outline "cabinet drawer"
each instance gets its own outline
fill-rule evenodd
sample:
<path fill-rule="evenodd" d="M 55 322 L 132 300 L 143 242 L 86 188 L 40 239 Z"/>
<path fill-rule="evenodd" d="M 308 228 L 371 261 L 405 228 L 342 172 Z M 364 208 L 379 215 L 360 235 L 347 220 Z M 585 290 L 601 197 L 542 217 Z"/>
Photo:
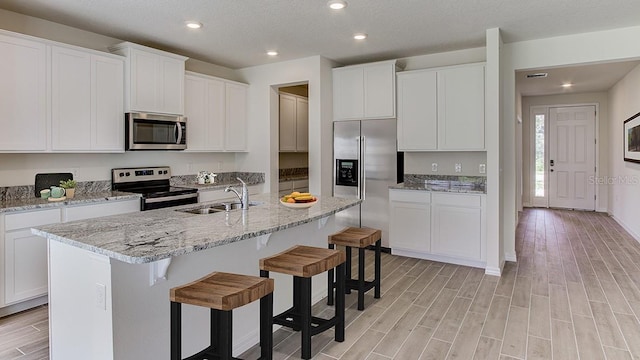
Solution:
<path fill-rule="evenodd" d="M 455 194 L 433 194 L 433 204 L 443 204 L 451 206 L 472 207 L 481 207 L 481 195 Z"/>
<path fill-rule="evenodd" d="M 72 206 L 65 209 L 65 221 L 71 221 L 88 219 L 106 216 L 136 212 L 140 211 L 140 199 L 134 200 L 120 201 L 91 205 L 86 205 Z"/>
<path fill-rule="evenodd" d="M 32 211 L 15 214 L 11 214 L 5 215 L 5 231 L 27 228 L 43 225 L 58 223 L 61 221 L 60 208 L 36 211 Z"/>
<path fill-rule="evenodd" d="M 427 191 L 413 190 L 390 190 L 389 197 L 391 201 L 415 202 L 418 203 L 430 203 L 431 199 L 431 193 Z"/>

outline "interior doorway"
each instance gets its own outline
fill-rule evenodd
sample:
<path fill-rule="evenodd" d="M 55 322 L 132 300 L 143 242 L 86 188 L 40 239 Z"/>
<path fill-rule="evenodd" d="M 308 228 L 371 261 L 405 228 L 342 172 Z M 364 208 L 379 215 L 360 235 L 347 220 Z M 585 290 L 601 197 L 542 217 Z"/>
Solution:
<path fill-rule="evenodd" d="M 597 110 L 595 105 L 572 105 L 570 106 L 538 106 L 530 108 L 532 153 L 531 185 L 533 206 L 587 210 L 592 211 L 596 210 L 596 188 L 594 179 L 596 174 L 596 120 Z"/>
<path fill-rule="evenodd" d="M 308 83 L 294 85 L 282 86 L 278 88 L 279 104 L 278 151 L 279 149 L 278 162 L 279 181 L 278 191 L 281 196 L 295 191 L 302 192 L 309 192 L 309 130 L 308 121 L 309 117 L 308 96 Z"/>

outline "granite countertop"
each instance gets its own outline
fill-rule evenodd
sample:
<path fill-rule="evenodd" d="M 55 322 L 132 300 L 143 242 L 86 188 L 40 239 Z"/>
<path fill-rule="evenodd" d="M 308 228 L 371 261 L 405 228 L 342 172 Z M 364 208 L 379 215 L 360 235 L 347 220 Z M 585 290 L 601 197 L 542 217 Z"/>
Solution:
<path fill-rule="evenodd" d="M 359 199 L 346 199 L 330 197 L 320 198 L 318 203 L 307 209 L 291 209 L 280 204 L 278 195 L 260 194 L 251 197 L 251 201 L 263 202 L 245 212 L 238 210 L 202 215 L 180 212 L 175 209 L 205 207 L 207 203 L 132 213 L 37 227 L 31 230 L 34 234 L 110 257 L 124 262 L 133 264 L 146 263 L 227 244 L 283 230 L 326 217 L 360 203 Z"/>
<path fill-rule="evenodd" d="M 486 186 L 483 184 L 466 182 L 442 180 L 428 180 L 421 183 L 411 182 L 407 182 L 395 185 L 389 186 L 390 189 L 412 190 L 425 191 L 459 193 L 486 194 Z"/>
<path fill-rule="evenodd" d="M 48 201 L 48 200 L 35 197 L 28 197 L 0 200 L 0 213 L 5 213 L 28 210 L 52 208 L 69 205 L 84 204 L 101 202 L 119 200 L 123 200 L 136 199 L 141 197 L 141 194 L 116 191 L 100 191 L 98 192 L 84 193 L 76 194 L 73 198 L 62 201 Z"/>

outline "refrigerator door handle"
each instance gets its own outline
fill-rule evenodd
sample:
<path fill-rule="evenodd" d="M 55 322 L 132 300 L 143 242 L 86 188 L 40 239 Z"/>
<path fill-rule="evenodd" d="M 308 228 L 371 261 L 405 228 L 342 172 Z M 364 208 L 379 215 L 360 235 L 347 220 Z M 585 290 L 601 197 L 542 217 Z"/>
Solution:
<path fill-rule="evenodd" d="M 360 199 L 362 198 L 362 187 L 361 189 L 362 183 L 362 141 L 361 136 L 357 136 L 356 138 L 357 144 L 357 161 L 359 165 L 359 168 L 357 169 L 358 173 L 357 172 L 358 177 L 357 186 L 357 198 Z"/>
<path fill-rule="evenodd" d="M 360 151 L 361 155 L 360 155 L 362 160 L 360 164 L 361 173 L 362 191 L 360 194 L 360 198 L 365 201 L 366 195 L 366 138 L 365 136 L 361 136 L 361 146 Z"/>

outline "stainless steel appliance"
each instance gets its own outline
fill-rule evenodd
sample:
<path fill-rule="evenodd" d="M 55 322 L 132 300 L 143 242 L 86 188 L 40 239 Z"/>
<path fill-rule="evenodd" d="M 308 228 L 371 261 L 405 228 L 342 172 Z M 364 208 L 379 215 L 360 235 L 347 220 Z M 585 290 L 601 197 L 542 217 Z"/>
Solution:
<path fill-rule="evenodd" d="M 143 113 L 125 113 L 125 138 L 126 150 L 184 150 L 187 146 L 186 117 L 174 115 Z"/>
<path fill-rule="evenodd" d="M 403 181 L 403 153 L 397 152 L 396 129 L 396 119 L 390 119 L 378 120 L 340 121 L 334 122 L 334 197 L 359 198 L 364 199 L 360 207 L 353 207 L 336 214 L 336 220 L 339 226 L 373 227 L 382 230 L 382 245 L 388 248 L 389 199 L 388 201 L 389 186 Z"/>
<path fill-rule="evenodd" d="M 112 169 L 112 190 L 138 193 L 142 194 L 141 203 L 141 211 L 168 207 L 173 206 L 198 203 L 198 198 L 197 189 L 191 188 L 171 187 L 170 182 L 171 172 L 169 167 L 147 167 L 143 168 L 120 168 Z"/>

